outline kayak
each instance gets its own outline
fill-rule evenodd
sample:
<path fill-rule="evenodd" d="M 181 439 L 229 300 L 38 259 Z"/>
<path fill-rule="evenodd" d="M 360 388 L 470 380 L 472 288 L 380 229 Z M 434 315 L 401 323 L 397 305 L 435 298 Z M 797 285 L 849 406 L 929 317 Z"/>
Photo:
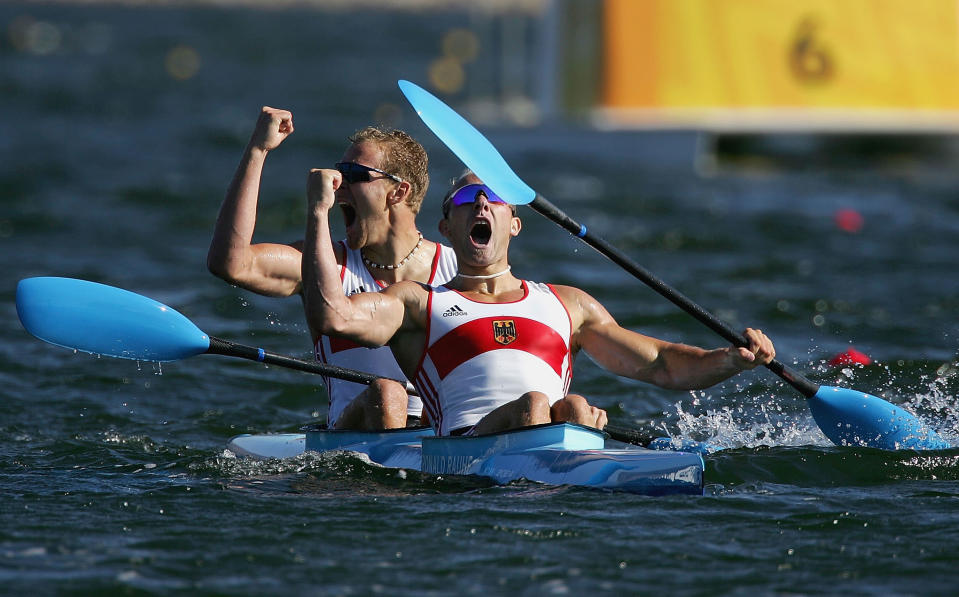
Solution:
<path fill-rule="evenodd" d="M 303 433 L 240 435 L 229 440 L 228 449 L 238 456 L 262 459 L 294 457 L 307 451 L 321 452 L 335 450 L 364 454 L 372 462 L 386 467 L 416 470 L 435 475 L 478 475 L 502 484 L 523 479 L 551 485 L 572 485 L 650 495 L 685 494 L 703 495 L 704 463 L 700 453 L 653 450 L 633 446 L 606 448 L 606 434 L 593 428 L 567 423 L 552 423 L 479 436 L 438 437 L 428 428 L 367 432 L 325 429 L 318 426 L 306 426 Z"/>
<path fill-rule="evenodd" d="M 606 433 L 572 424 L 552 424 L 475 437 L 431 437 L 431 430 L 403 430 L 381 433 L 340 432 L 309 428 L 302 434 L 246 435 L 233 438 L 228 447 L 238 455 L 266 458 L 290 458 L 309 451 L 347 450 L 367 455 L 370 461 L 388 467 L 413 469 L 436 475 L 481 475 L 500 483 L 523 479 L 556 485 L 573 485 L 656 495 L 675 493 L 702 494 L 704 464 L 701 454 L 690 451 L 682 440 L 665 438 L 665 448 L 679 451 L 656 451 L 638 447 L 606 448 Z M 25 328 L 37 337 L 52 344 L 112 357 L 163 362 L 207 353 L 232 356 L 364 383 L 372 383 L 376 375 L 294 358 L 208 336 L 179 312 L 154 300 L 121 289 L 81 280 L 44 277 L 21 280 L 17 287 L 17 313 Z M 612 429 L 613 437 L 624 437 Z"/>

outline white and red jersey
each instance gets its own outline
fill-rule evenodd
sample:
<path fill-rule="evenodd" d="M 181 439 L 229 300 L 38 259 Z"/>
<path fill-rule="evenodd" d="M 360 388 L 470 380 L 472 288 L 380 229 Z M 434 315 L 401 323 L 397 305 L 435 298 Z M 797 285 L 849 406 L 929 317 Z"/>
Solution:
<path fill-rule="evenodd" d="M 474 425 L 484 416 L 496 408 L 530 391 L 540 391 L 547 395 L 552 404 L 566 395 L 571 379 L 572 367 L 570 346 L 571 324 L 569 313 L 550 285 L 523 281 L 523 298 L 507 303 L 485 303 L 473 301 L 456 291 L 443 287 L 434 288 L 430 293 L 428 308 L 429 313 L 426 348 L 416 371 L 413 382 L 423 399 L 425 409 L 439 435 L 447 435 L 450 431 Z"/>
<path fill-rule="evenodd" d="M 406 380 L 405 376 L 399 367 L 389 347 L 368 348 L 342 338 L 322 336 L 315 345 L 315 354 L 318 361 L 398 380 Z M 348 296 L 356 293 L 380 291 L 387 286 L 374 279 L 363 263 L 361 250 L 349 248 L 345 241 L 339 241 L 345 253 L 340 275 L 344 292 Z M 365 385 L 334 378 L 324 377 L 329 397 L 328 425 L 332 426 L 348 404 L 365 389 Z M 443 284 L 455 277 L 457 269 L 455 254 L 449 247 L 437 244 L 437 250 L 432 265 L 430 277 L 426 282 L 431 285 Z M 421 416 L 423 403 L 416 396 L 409 396 L 408 415 Z"/>

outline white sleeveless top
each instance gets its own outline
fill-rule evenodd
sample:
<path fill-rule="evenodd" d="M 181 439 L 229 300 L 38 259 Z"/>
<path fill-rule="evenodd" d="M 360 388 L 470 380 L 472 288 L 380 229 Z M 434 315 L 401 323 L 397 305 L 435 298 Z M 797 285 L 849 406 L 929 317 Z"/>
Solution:
<path fill-rule="evenodd" d="M 568 311 L 549 285 L 523 281 L 524 297 L 512 303 L 484 303 L 472 301 L 456 291 L 443 287 L 430 291 L 427 345 L 412 381 L 423 398 L 424 406 L 438 434 L 447 436 L 450 431 L 474 425 L 484 416 L 496 408 L 533 390 L 545 393 L 552 404 L 566 395 L 571 380 L 572 366 L 570 350 L 571 320 Z"/>
<path fill-rule="evenodd" d="M 346 339 L 322 336 L 315 345 L 315 354 L 318 361 L 338 366 L 358 370 L 379 376 L 401 380 L 407 380 L 388 347 L 366 348 Z M 361 251 L 350 249 L 345 241 L 339 241 L 345 252 L 345 257 L 340 274 L 344 292 L 348 296 L 356 293 L 380 291 L 387 286 L 376 281 L 363 263 Z M 361 384 L 324 376 L 329 398 L 328 426 L 332 426 L 345 408 L 366 386 Z M 456 258 L 452 249 L 437 243 L 437 250 L 431 268 L 430 278 L 426 282 L 431 285 L 443 284 L 455 277 L 457 270 Z M 418 397 L 410 396 L 408 404 L 408 415 L 422 416 L 422 403 Z"/>

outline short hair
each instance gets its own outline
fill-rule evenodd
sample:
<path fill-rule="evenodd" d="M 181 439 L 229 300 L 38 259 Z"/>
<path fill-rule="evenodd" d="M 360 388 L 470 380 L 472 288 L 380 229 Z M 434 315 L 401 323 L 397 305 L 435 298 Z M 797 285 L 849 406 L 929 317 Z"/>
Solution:
<path fill-rule="evenodd" d="M 450 180 L 450 186 L 442 201 L 441 206 L 444 219 L 448 218 L 450 207 L 449 203 L 454 193 L 460 188 L 467 185 L 463 184 L 468 177 L 474 177 L 484 185 L 477 175 L 471 169 L 465 168 L 460 175 Z M 515 205 L 509 204 L 513 215 L 516 216 L 517 210 Z"/>
<path fill-rule="evenodd" d="M 429 186 L 428 156 L 422 145 L 405 132 L 397 129 L 368 126 L 349 136 L 349 141 L 354 144 L 363 143 L 375 143 L 383 149 L 383 163 L 379 165 L 384 171 L 397 176 L 410 184 L 411 192 L 406 202 L 414 214 L 418 213 Z"/>

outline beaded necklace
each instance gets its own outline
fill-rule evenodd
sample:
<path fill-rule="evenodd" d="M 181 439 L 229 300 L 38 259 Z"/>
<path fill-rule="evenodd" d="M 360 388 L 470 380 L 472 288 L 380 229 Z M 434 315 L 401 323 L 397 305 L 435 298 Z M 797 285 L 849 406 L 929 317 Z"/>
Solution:
<path fill-rule="evenodd" d="M 397 263 L 390 265 L 384 265 L 373 262 L 365 257 L 360 251 L 364 263 L 371 268 L 391 270 L 398 269 L 408 262 L 419 249 L 424 241 L 423 236 L 421 232 L 418 232 L 419 237 L 418 241 L 411 251 L 407 255 L 407 256 Z"/>

